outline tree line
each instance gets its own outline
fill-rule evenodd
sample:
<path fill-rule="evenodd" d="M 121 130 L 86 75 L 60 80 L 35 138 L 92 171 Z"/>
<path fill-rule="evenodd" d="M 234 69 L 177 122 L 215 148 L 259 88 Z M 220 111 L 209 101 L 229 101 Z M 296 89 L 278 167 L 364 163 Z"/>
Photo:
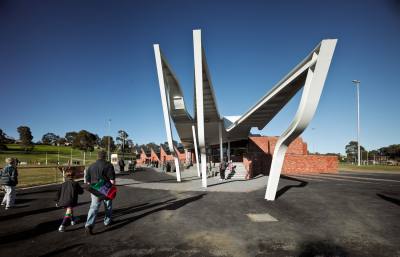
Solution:
<path fill-rule="evenodd" d="M 128 133 L 123 130 L 118 130 L 118 135 L 115 139 L 111 136 L 104 136 L 101 138 L 96 134 L 86 130 L 74 131 L 67 132 L 64 137 L 54 134 L 56 133 L 49 132 L 43 135 L 40 141 L 34 143 L 31 129 L 27 126 L 20 126 L 16 129 L 19 135 L 18 141 L 8 135 L 0 128 L 0 150 L 7 150 L 7 144 L 19 143 L 26 153 L 33 150 L 35 144 L 50 145 L 67 145 L 72 147 L 72 148 L 90 152 L 94 151 L 95 147 L 98 147 L 112 151 L 118 150 L 124 152 L 134 152 L 135 146 L 132 139 L 130 139 Z"/>
<path fill-rule="evenodd" d="M 371 159 L 375 156 L 384 156 L 392 160 L 400 161 L 400 144 L 393 144 L 388 146 L 368 151 L 361 145 L 360 146 L 360 154 L 363 160 L 370 159 Z M 346 154 L 348 160 L 356 160 L 358 155 L 358 148 L 357 141 L 350 141 L 345 147 Z"/>

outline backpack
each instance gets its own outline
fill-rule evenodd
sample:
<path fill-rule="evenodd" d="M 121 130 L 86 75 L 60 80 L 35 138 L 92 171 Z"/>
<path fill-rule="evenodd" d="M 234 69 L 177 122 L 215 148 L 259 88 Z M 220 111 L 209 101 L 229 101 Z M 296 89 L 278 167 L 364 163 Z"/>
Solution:
<path fill-rule="evenodd" d="M 9 167 L 7 167 L 1 170 L 0 171 L 0 185 L 10 185 L 11 181 L 11 178 L 8 172 L 7 173 L 7 168 Z"/>

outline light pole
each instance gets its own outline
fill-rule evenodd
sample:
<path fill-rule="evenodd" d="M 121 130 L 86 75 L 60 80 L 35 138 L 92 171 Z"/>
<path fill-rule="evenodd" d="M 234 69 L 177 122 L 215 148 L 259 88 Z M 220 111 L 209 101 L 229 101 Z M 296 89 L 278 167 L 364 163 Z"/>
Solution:
<path fill-rule="evenodd" d="M 356 85 L 357 95 L 357 135 L 358 153 L 358 166 L 360 166 L 361 159 L 360 150 L 360 120 L 359 103 L 359 89 L 360 81 L 358 80 L 352 80 L 352 82 Z"/>
<path fill-rule="evenodd" d="M 108 140 L 107 155 L 107 160 L 110 161 L 110 147 L 111 129 L 110 130 L 111 124 L 111 119 L 108 119 L 108 130 L 109 134 L 108 132 L 109 135 Z"/>

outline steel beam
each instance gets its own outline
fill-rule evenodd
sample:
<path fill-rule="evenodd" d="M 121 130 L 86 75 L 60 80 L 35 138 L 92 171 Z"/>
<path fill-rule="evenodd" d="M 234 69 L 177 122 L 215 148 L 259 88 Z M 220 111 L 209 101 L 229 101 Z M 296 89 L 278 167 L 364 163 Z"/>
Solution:
<path fill-rule="evenodd" d="M 306 80 L 304 86 L 300 103 L 295 116 L 292 122 L 285 132 L 280 136 L 275 146 L 265 197 L 265 199 L 272 201 L 275 200 L 284 159 L 289 144 L 299 136 L 306 128 L 315 114 L 329 68 L 337 41 L 336 39 L 331 39 L 329 40 L 323 40 L 319 48 L 313 52 L 312 60 L 316 63 L 308 68 Z"/>
<path fill-rule="evenodd" d="M 173 139 L 171 127 L 170 116 L 170 109 L 169 100 L 167 97 L 167 92 L 164 78 L 164 74 L 163 70 L 161 53 L 160 48 L 158 44 L 153 45 L 154 48 L 156 63 L 158 77 L 160 90 L 161 99 L 163 111 L 164 121 L 167 137 L 168 145 L 171 152 L 173 156 L 176 170 L 177 180 L 179 182 L 181 181 L 181 177 L 180 170 L 179 161 L 173 145 Z"/>
<path fill-rule="evenodd" d="M 207 188 L 207 173 L 206 168 L 207 163 L 206 156 L 206 146 L 205 141 L 204 122 L 203 87 L 203 66 L 202 55 L 201 34 L 201 30 L 194 30 L 193 33 L 194 55 L 195 81 L 195 90 L 197 117 L 198 142 L 200 151 L 201 159 L 202 187 Z"/>

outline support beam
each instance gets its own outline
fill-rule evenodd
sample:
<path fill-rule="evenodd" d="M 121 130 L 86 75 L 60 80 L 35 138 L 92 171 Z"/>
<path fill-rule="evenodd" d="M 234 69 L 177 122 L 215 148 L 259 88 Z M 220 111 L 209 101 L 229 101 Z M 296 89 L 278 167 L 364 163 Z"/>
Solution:
<path fill-rule="evenodd" d="M 270 200 L 275 200 L 277 190 L 282 167 L 286 151 L 290 143 L 298 137 L 307 127 L 314 115 L 317 108 L 324 84 L 329 68 L 337 40 L 332 39 L 330 40 L 323 40 L 319 49 L 319 54 L 317 50 L 313 54 L 312 59 L 316 61 L 315 65 L 308 68 L 306 80 L 305 82 L 301 99 L 297 112 L 292 122 L 285 132 L 280 136 L 275 146 L 267 188 L 265 196 L 265 199 Z"/>
<path fill-rule="evenodd" d="M 206 163 L 207 165 L 206 154 L 205 136 L 204 127 L 204 114 L 203 91 L 203 74 L 202 57 L 201 34 L 201 30 L 193 30 L 194 55 L 195 80 L 195 89 L 197 117 L 198 142 L 200 151 L 201 159 L 202 187 L 207 188 L 207 178 Z"/>
<path fill-rule="evenodd" d="M 220 164 L 223 160 L 223 146 L 222 131 L 222 124 L 220 121 L 218 124 L 219 133 L 219 137 L 220 153 Z"/>
<path fill-rule="evenodd" d="M 197 140 L 195 127 L 193 124 L 192 128 L 193 136 L 194 145 L 196 160 L 196 164 L 198 177 L 200 177 L 200 164 L 198 150 Z"/>
<path fill-rule="evenodd" d="M 230 147 L 230 140 L 228 140 L 227 153 L 228 163 L 230 160 L 230 154 L 231 156 Z"/>
<path fill-rule="evenodd" d="M 165 81 L 163 69 L 162 65 L 162 61 L 161 52 L 158 44 L 154 44 L 154 48 L 156 63 L 158 77 L 162 104 L 163 111 L 164 121 L 167 137 L 168 145 L 172 155 L 173 155 L 175 165 L 176 169 L 177 181 L 180 182 L 181 180 L 181 176 L 180 172 L 179 161 L 173 145 L 173 140 L 171 126 L 170 117 L 169 100 L 167 97 Z"/>

